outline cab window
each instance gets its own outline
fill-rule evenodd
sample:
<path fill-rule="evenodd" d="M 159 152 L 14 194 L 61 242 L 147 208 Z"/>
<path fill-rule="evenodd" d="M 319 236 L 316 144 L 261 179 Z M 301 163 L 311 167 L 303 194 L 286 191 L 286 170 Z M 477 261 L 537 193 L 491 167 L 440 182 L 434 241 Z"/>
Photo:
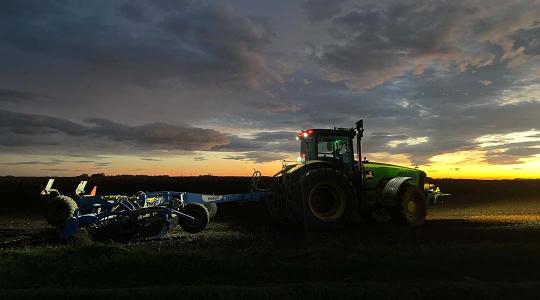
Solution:
<path fill-rule="evenodd" d="M 317 157 L 320 159 L 329 158 L 333 158 L 342 161 L 345 166 L 352 166 L 352 154 L 349 141 L 348 139 L 342 139 L 334 137 L 332 138 L 325 138 L 321 137 L 318 141 L 317 146 Z"/>

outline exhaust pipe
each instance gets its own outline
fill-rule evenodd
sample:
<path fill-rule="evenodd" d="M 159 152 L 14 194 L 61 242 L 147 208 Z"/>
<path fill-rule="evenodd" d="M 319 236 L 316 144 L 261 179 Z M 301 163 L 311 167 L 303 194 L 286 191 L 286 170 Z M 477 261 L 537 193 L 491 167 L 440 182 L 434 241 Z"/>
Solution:
<path fill-rule="evenodd" d="M 362 155 L 361 140 L 363 136 L 364 128 L 363 123 L 363 119 L 362 119 L 357 122 L 356 121 L 357 141 L 357 148 L 359 167 L 359 171 L 363 182 L 363 166 L 362 161 L 363 163 Z"/>

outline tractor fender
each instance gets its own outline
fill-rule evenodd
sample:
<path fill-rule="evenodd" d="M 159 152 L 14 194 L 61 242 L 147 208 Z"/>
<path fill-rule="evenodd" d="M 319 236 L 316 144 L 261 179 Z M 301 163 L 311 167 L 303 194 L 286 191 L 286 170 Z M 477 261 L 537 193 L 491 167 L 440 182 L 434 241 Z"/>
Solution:
<path fill-rule="evenodd" d="M 380 203 L 385 206 L 396 206 L 398 203 L 398 194 L 402 187 L 406 185 L 415 185 L 411 182 L 412 178 L 410 177 L 396 177 L 389 180 L 384 187 L 381 195 L 381 199 Z"/>
<path fill-rule="evenodd" d="M 315 161 L 310 161 L 287 170 L 283 172 L 282 173 L 281 175 L 291 182 L 295 180 L 300 176 L 316 168 L 321 168 L 319 167 L 328 168 L 332 168 L 337 169 L 335 165 L 331 163 L 326 161 L 322 161 L 314 160 Z"/>
<path fill-rule="evenodd" d="M 320 167 L 333 168 L 337 168 L 335 165 L 328 161 L 313 160 L 308 162 L 298 165 L 295 167 L 289 169 L 284 172 L 288 174 L 297 173 L 304 173 L 310 170 Z"/>

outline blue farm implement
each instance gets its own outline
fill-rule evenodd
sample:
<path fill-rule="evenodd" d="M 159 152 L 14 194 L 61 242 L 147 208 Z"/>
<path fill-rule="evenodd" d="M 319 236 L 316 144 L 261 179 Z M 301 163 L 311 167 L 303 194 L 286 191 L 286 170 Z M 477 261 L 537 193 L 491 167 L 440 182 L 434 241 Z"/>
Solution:
<path fill-rule="evenodd" d="M 45 217 L 48 223 L 58 228 L 62 239 L 68 239 L 81 230 L 87 231 L 90 236 L 97 240 L 112 240 L 122 242 L 139 239 L 160 237 L 169 231 L 173 226 L 178 225 L 185 231 L 189 233 L 196 233 L 204 230 L 209 221 L 217 213 L 217 204 L 227 202 L 240 202 L 261 201 L 268 196 L 266 192 L 256 191 L 255 186 L 261 174 L 257 172 L 253 179 L 252 192 L 244 194 L 209 195 L 172 191 L 144 192 L 141 191 L 132 196 L 118 195 L 96 195 L 96 187 L 89 195 L 83 192 L 88 181 L 81 181 L 75 192 L 76 197 L 72 198 L 64 195 L 52 187 L 55 179 L 50 179 L 41 194 L 48 198 L 45 213 Z"/>

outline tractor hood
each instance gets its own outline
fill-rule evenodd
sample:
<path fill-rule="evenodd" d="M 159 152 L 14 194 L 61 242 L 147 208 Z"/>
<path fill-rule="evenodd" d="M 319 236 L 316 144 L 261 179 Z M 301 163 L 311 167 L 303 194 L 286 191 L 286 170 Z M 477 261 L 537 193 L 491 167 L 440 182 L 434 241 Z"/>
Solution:
<path fill-rule="evenodd" d="M 363 162 L 364 167 L 377 168 L 390 168 L 403 170 L 407 170 L 413 172 L 424 172 L 422 171 L 414 168 L 396 165 L 384 163 L 368 161 L 364 161 L 366 162 Z"/>
<path fill-rule="evenodd" d="M 363 169 L 364 183 L 369 187 L 375 188 L 377 186 L 381 183 L 391 178 L 398 177 L 411 177 L 411 181 L 415 184 L 423 188 L 424 180 L 425 182 L 426 173 L 418 169 L 407 167 L 383 163 L 365 161 L 367 162 L 363 162 Z"/>
<path fill-rule="evenodd" d="M 423 171 L 418 169 L 390 164 L 375 162 L 363 161 L 363 181 L 366 189 L 377 189 L 379 185 L 383 184 L 392 178 L 399 177 L 410 177 L 413 184 L 417 185 L 423 189 L 424 182 L 427 174 Z M 330 163 L 326 161 L 313 160 L 308 162 L 290 165 L 285 167 L 281 172 L 285 174 L 291 174 L 305 168 L 316 167 L 320 165 L 329 165 Z"/>

